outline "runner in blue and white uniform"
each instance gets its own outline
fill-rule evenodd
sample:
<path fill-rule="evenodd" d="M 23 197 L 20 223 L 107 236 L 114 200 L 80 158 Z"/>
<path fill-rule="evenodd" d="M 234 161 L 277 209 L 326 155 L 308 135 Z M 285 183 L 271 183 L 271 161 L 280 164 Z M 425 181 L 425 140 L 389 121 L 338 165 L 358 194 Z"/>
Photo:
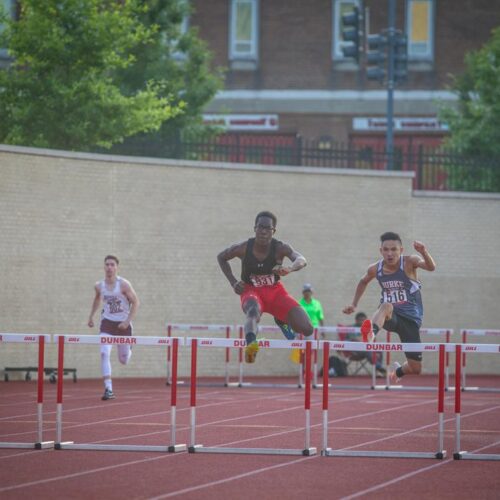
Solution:
<path fill-rule="evenodd" d="M 381 243 L 380 252 L 382 256 L 381 260 L 369 266 L 368 270 L 358 283 L 352 303 L 343 309 L 344 314 L 350 314 L 354 312 L 369 282 L 376 278 L 381 286 L 381 296 L 380 305 L 370 320 L 365 320 L 360 328 L 365 341 L 372 341 L 379 329 L 383 328 L 388 331 L 398 333 L 402 343 L 421 343 L 419 330 L 422 323 L 423 309 L 421 294 L 421 285 L 417 278 L 417 268 L 429 271 L 435 271 L 435 262 L 423 243 L 415 241 L 413 247 L 421 255 L 403 255 L 403 249 L 400 236 L 393 232 L 386 232 L 380 237 Z M 409 352 L 404 354 L 408 360 L 402 365 L 396 363 L 390 374 L 392 383 L 398 382 L 405 374 L 421 374 L 422 352 Z"/>

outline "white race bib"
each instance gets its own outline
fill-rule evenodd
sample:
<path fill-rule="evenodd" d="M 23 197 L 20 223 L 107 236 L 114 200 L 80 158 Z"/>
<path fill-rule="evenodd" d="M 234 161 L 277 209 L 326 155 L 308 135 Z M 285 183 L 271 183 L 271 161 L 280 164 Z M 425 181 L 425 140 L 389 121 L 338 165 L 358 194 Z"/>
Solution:
<path fill-rule="evenodd" d="M 405 303 L 408 301 L 407 294 L 405 289 L 394 289 L 392 290 L 383 290 L 382 295 L 382 302 L 389 303 Z"/>
<path fill-rule="evenodd" d="M 252 275 L 251 274 L 250 279 L 254 287 L 271 286 L 275 284 L 275 275 L 273 274 L 269 274 L 267 275 Z"/>

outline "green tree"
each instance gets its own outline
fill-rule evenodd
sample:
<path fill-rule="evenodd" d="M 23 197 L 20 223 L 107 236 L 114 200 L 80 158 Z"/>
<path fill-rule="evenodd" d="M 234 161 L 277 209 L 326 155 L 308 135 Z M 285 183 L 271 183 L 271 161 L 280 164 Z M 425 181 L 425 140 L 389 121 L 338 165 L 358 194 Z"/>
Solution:
<path fill-rule="evenodd" d="M 107 147 L 141 131 L 158 130 L 163 123 L 182 113 L 184 106 L 183 100 L 178 98 L 174 104 L 160 82 L 146 81 L 139 91 L 125 93 L 114 75 L 135 63 L 134 49 L 153 42 L 157 28 L 145 25 L 140 21 L 146 10 L 143 3 L 136 0 L 23 0 L 20 20 L 9 22 L 2 36 L 13 62 L 8 69 L 0 72 L 0 142 L 14 144 L 74 150 L 90 150 L 97 145 Z"/>
<path fill-rule="evenodd" d="M 441 118 L 449 124 L 451 134 L 448 144 L 462 153 L 474 155 L 500 157 L 500 27 L 493 30 L 491 38 L 480 50 L 468 53 L 465 59 L 466 68 L 463 74 L 454 78 L 452 89 L 458 96 L 458 104 L 456 108 L 447 107 L 442 110 Z"/>
<path fill-rule="evenodd" d="M 116 150 L 129 153 L 147 153 L 168 154 L 168 144 L 185 134 L 198 135 L 211 134 L 214 130 L 202 125 L 202 110 L 222 86 L 222 69 L 211 67 L 212 57 L 204 42 L 200 39 L 196 28 L 192 27 L 188 29 L 185 23 L 191 13 L 189 2 L 185 0 L 149 0 L 141 2 L 149 7 L 140 18 L 146 27 L 157 27 L 151 42 L 137 45 L 133 51 L 135 63 L 117 72 L 125 94 L 132 94 L 145 88 L 146 81 L 153 80 L 161 84 L 162 95 L 171 96 L 174 104 L 185 102 L 184 112 L 164 123 L 159 131 L 137 135 L 116 148 Z"/>

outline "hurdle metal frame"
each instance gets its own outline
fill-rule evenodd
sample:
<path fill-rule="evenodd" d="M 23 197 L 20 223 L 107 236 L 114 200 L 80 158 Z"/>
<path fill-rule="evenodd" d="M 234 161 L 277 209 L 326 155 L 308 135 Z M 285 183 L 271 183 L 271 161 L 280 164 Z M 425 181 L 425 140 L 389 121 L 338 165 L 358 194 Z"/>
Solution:
<path fill-rule="evenodd" d="M 301 352 L 300 361 L 298 364 L 298 380 L 296 384 L 290 383 L 276 383 L 254 382 L 244 382 L 244 348 L 246 345 L 244 337 L 244 325 L 236 325 L 236 329 L 238 332 L 238 339 L 244 342 L 238 349 L 238 383 L 228 384 L 232 386 L 245 387 L 266 387 L 270 388 L 289 387 L 293 387 L 304 388 L 304 379 L 303 375 L 304 371 L 304 357 Z M 279 326 L 259 325 L 258 332 L 260 334 L 278 333 L 281 337 L 283 334 Z M 303 339 L 302 335 L 298 333 L 297 342 Z M 314 339 L 317 340 L 317 333 L 315 329 L 315 335 Z M 318 358 L 314 358 L 316 350 L 313 351 L 313 360 Z M 295 341 L 286 340 L 286 342 L 293 342 Z M 281 341 L 285 342 L 285 340 L 278 340 Z"/>
<path fill-rule="evenodd" d="M 317 332 L 321 335 L 330 334 L 336 335 L 343 334 L 350 334 L 361 335 L 360 329 L 359 327 L 345 326 L 324 326 L 317 328 Z M 374 363 L 372 363 L 371 376 L 371 385 L 357 385 L 339 384 L 335 384 L 335 387 L 341 389 L 376 389 L 376 368 Z M 323 384 L 317 384 L 317 364 L 315 370 L 314 379 L 316 382 L 316 387 L 322 387 Z M 331 341 L 330 339 L 325 341 Z M 323 372 L 324 370 L 324 365 L 323 366 Z M 343 341 L 337 340 L 341 342 Z"/>
<path fill-rule="evenodd" d="M 328 446 L 328 414 L 329 392 L 327 385 L 327 376 L 323 373 L 324 380 L 323 389 L 323 442 L 321 454 L 325 456 L 346 457 L 372 457 L 395 458 L 422 458 L 443 459 L 446 455 L 444 448 L 444 377 L 445 351 L 454 352 L 454 345 L 422 343 L 423 344 L 407 343 L 402 344 L 349 342 L 320 341 L 318 348 L 323 350 L 323 360 L 328 360 L 330 348 L 334 350 L 363 351 L 380 351 L 385 352 L 394 350 L 412 352 L 439 352 L 438 403 L 438 443 L 436 452 L 392 451 L 333 449 Z"/>
<path fill-rule="evenodd" d="M 39 449 L 53 448 L 55 441 L 43 441 L 43 407 L 44 385 L 44 356 L 46 343 L 50 343 L 50 335 L 44 334 L 34 334 L 26 333 L 22 334 L 10 333 L 0 333 L 0 343 L 21 343 L 38 344 L 37 390 L 37 441 L 33 443 L 13 442 L 0 442 L 0 448 L 33 449 Z"/>
<path fill-rule="evenodd" d="M 455 412 L 455 450 L 453 456 L 454 460 L 500 460 L 500 454 L 469 453 L 461 450 L 461 399 L 463 390 L 461 390 L 461 379 L 462 357 L 465 353 L 463 351 L 465 347 L 474 347 L 474 353 L 500 353 L 500 346 L 493 344 L 456 344 L 455 374 L 455 404 L 454 408 Z"/>
<path fill-rule="evenodd" d="M 56 441 L 54 446 L 55 450 L 68 450 L 127 451 L 172 452 L 186 451 L 186 444 L 176 444 L 176 417 L 177 383 L 178 349 L 179 345 L 183 345 L 183 339 L 174 337 L 147 337 L 125 336 L 114 336 L 110 337 L 97 335 L 54 335 L 54 342 L 58 344 L 58 366 L 56 420 Z M 171 397 L 171 444 L 162 446 L 150 445 L 143 445 L 84 443 L 76 444 L 72 441 L 62 441 L 63 421 L 63 379 L 62 375 L 64 368 L 64 350 L 65 344 L 73 345 L 90 344 L 98 345 L 111 341 L 115 344 L 125 343 L 134 345 L 168 347 L 172 347 L 172 374 Z"/>
<path fill-rule="evenodd" d="M 468 336 L 500 336 L 500 330 L 490 329 L 462 329 L 460 333 L 461 333 L 462 344 L 464 344 L 462 350 L 462 362 L 461 371 L 462 375 L 461 390 L 464 391 L 496 392 L 500 392 L 500 388 L 476 387 L 468 387 L 466 383 L 466 359 L 468 346 L 467 345 L 468 340 Z M 496 346 L 500 348 L 500 346 Z"/>
<path fill-rule="evenodd" d="M 233 326 L 225 324 L 192 324 L 166 323 L 167 337 L 172 337 L 172 332 L 176 330 L 178 331 L 191 333 L 192 335 L 196 332 L 201 332 L 205 334 L 208 332 L 220 332 L 224 333 L 226 339 L 230 339 Z M 230 348 L 226 348 L 225 352 L 224 373 L 224 384 L 210 383 L 204 385 L 213 386 L 223 385 L 224 386 L 237 385 L 237 383 L 231 383 L 229 374 L 230 354 Z M 169 345 L 167 349 L 167 385 L 172 384 L 171 375 L 171 349 Z M 177 384 L 183 384 L 184 381 L 177 380 Z M 183 339 L 187 337 L 179 337 Z"/>
<path fill-rule="evenodd" d="M 305 448 L 299 449 L 255 448 L 221 447 L 214 446 L 208 447 L 196 443 L 196 402 L 197 370 L 198 347 L 202 348 L 209 347 L 220 347 L 239 348 L 246 345 L 246 340 L 235 339 L 231 340 L 212 338 L 188 338 L 185 345 L 191 347 L 191 381 L 190 404 L 190 443 L 188 449 L 188 453 L 249 454 L 282 455 L 294 455 L 311 456 L 317 453 L 317 449 L 311 446 L 310 438 L 311 376 L 311 351 L 316 348 L 317 342 L 302 340 L 298 341 L 280 340 L 259 340 L 260 349 L 275 348 L 296 348 L 305 349 L 306 366 L 304 399 L 305 419 Z"/>
<path fill-rule="evenodd" d="M 390 390 L 431 391 L 435 389 L 430 386 L 406 386 L 402 384 L 395 385 L 390 383 L 391 353 L 389 350 L 386 354 L 386 385 L 376 385 L 372 388 L 379 390 Z M 444 343 L 450 344 L 454 330 L 450 328 L 420 328 L 419 332 L 422 335 L 444 335 Z M 449 351 L 446 349 L 445 358 L 445 365 L 444 369 L 445 383 L 445 391 L 450 390 L 449 379 Z M 386 342 L 391 344 L 391 334 L 394 332 L 386 331 Z"/>

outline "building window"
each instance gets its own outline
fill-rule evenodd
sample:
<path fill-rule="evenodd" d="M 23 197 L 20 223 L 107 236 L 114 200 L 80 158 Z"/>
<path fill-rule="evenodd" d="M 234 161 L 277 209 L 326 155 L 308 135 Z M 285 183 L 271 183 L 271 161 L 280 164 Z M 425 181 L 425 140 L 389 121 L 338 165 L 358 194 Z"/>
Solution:
<path fill-rule="evenodd" d="M 410 60 L 417 61 L 432 61 L 434 57 L 434 0 L 407 0 L 406 18 L 408 39 L 408 55 Z"/>
<path fill-rule="evenodd" d="M 333 0 L 334 3 L 333 8 L 333 37 L 332 58 L 336 61 L 341 60 L 352 61 L 352 59 L 346 59 L 343 54 L 342 48 L 352 42 L 344 42 L 342 35 L 342 18 L 343 14 L 353 11 L 355 6 L 361 10 L 361 0 Z"/>
<path fill-rule="evenodd" d="M 15 0 L 0 0 L 0 12 L 8 17 L 15 18 Z M 8 56 L 6 47 L 0 47 L 0 57 L 4 58 Z M 0 34 L 5 30 L 5 24 L 0 21 Z"/>
<path fill-rule="evenodd" d="M 256 61 L 258 57 L 258 0 L 231 0 L 230 30 L 229 57 L 232 60 L 251 60 Z"/>

